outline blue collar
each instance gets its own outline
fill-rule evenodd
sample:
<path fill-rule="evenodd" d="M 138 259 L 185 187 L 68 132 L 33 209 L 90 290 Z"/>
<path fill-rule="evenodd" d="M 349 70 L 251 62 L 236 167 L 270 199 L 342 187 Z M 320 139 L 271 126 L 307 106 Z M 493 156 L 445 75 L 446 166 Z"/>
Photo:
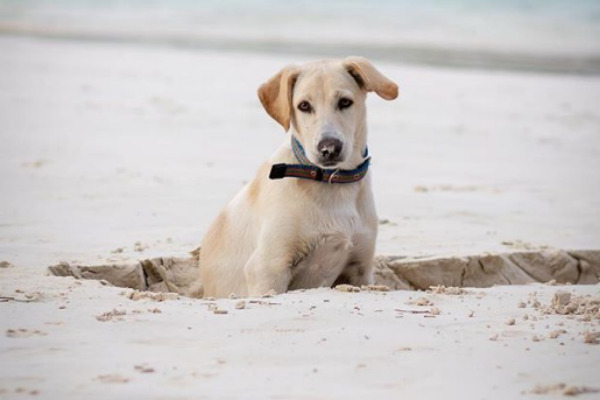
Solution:
<path fill-rule="evenodd" d="M 335 169 L 323 169 L 314 164 L 309 161 L 303 148 L 299 141 L 293 135 L 291 141 L 293 153 L 300 164 L 274 164 L 271 169 L 269 179 L 281 179 L 287 177 L 293 177 L 331 183 L 352 183 L 360 181 L 366 176 L 370 163 L 370 157 L 368 157 L 368 149 L 365 149 L 364 155 L 365 159 L 357 168 L 351 170 Z"/>

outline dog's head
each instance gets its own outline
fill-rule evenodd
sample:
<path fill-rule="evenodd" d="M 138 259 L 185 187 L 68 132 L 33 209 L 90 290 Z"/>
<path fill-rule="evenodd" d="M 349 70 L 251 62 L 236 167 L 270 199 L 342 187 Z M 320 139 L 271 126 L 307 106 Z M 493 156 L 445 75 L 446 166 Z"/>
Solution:
<path fill-rule="evenodd" d="M 340 61 L 323 61 L 307 64 L 300 67 L 290 66 L 284 68 L 259 88 L 258 95 L 267 113 L 288 131 L 291 127 L 305 149 L 307 157 L 311 162 L 324 168 L 353 168 L 362 157 L 366 143 L 366 113 L 365 102 L 367 92 L 374 92 L 384 99 L 391 100 L 398 96 L 398 86 L 384 76 L 366 59 L 359 57 L 350 57 Z"/>

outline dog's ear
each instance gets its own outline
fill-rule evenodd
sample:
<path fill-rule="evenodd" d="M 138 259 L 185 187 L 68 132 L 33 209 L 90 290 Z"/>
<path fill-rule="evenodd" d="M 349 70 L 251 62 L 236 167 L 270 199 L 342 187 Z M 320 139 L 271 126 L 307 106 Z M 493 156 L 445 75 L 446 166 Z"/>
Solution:
<path fill-rule="evenodd" d="M 360 87 L 370 92 L 373 91 L 386 100 L 394 100 L 398 95 L 398 86 L 382 74 L 366 59 L 362 57 L 348 57 L 342 61 L 344 67 L 355 80 Z"/>
<path fill-rule="evenodd" d="M 258 88 L 258 95 L 260 100 L 267 113 L 280 124 L 282 125 L 287 133 L 290 126 L 292 96 L 293 88 L 299 72 L 298 68 L 294 66 L 287 66 L 265 83 Z"/>

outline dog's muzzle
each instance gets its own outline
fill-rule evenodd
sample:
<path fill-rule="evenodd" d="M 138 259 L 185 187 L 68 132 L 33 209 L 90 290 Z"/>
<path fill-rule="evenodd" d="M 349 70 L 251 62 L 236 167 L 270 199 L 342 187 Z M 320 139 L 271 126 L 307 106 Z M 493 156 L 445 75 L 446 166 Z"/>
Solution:
<path fill-rule="evenodd" d="M 317 147 L 319 158 L 319 163 L 325 166 L 330 166 L 335 164 L 341 161 L 340 158 L 343 147 L 342 141 L 332 138 L 327 138 L 320 141 Z"/>

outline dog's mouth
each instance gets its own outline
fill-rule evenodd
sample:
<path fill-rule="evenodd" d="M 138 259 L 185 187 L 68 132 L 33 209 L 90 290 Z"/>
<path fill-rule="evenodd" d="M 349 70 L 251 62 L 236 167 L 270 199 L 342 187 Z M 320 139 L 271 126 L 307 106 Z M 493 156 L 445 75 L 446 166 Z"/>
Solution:
<path fill-rule="evenodd" d="M 308 162 L 320 168 L 325 169 L 332 169 L 339 168 L 344 163 L 345 159 L 341 156 L 334 158 L 325 158 L 318 154 L 311 152 L 307 155 Z"/>
<path fill-rule="evenodd" d="M 319 163 L 321 167 L 329 169 L 334 168 L 340 164 L 342 162 L 340 161 L 322 161 Z"/>

